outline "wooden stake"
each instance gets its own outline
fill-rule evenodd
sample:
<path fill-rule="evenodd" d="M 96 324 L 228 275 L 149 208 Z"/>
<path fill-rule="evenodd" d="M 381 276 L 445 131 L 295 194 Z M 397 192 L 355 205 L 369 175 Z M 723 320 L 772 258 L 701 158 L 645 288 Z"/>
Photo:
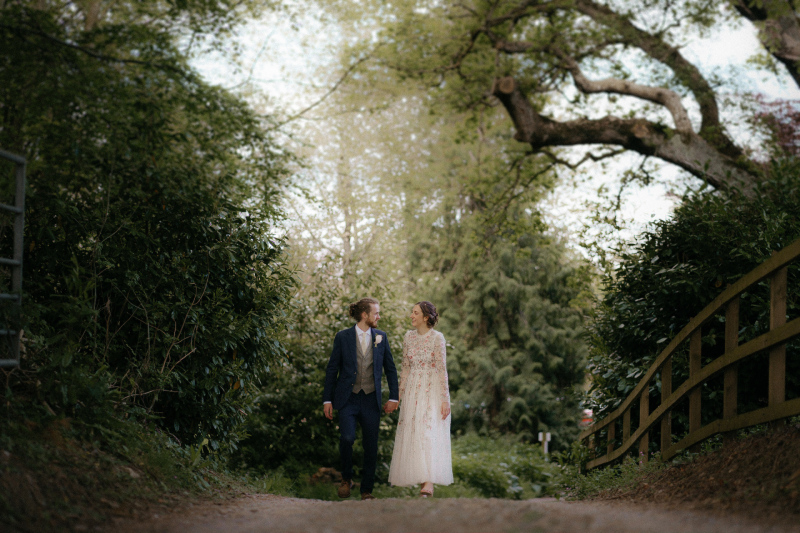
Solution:
<path fill-rule="evenodd" d="M 731 419 L 736 417 L 738 413 L 738 366 L 731 366 L 725 370 L 724 375 L 723 408 L 723 419 Z M 727 305 L 725 316 L 725 353 L 729 353 L 738 347 L 739 309 L 740 300 L 738 296 Z M 723 434 L 723 441 L 726 443 L 735 439 L 735 434 L 729 433 Z"/>
<path fill-rule="evenodd" d="M 690 339 L 689 366 L 690 378 L 699 373 L 702 367 L 701 357 L 702 347 L 702 337 L 701 328 L 700 327 L 692 333 Z M 690 434 L 701 429 L 702 425 L 701 410 L 701 386 L 699 386 L 689 394 L 689 430 Z M 699 451 L 699 446 L 695 446 L 690 449 L 695 452 Z"/>
<path fill-rule="evenodd" d="M 661 370 L 661 403 L 664 404 L 672 393 L 672 356 L 666 359 Z M 661 450 L 663 456 L 671 444 L 671 411 L 667 411 L 664 415 L 661 421 Z"/>
<path fill-rule="evenodd" d="M 771 349 L 769 356 L 769 371 L 768 394 L 769 407 L 785 401 L 785 390 L 786 346 L 782 345 Z M 770 281 L 770 331 L 786 323 L 787 285 L 787 268 L 785 267 L 775 272 Z"/>
<path fill-rule="evenodd" d="M 639 422 L 640 426 L 643 426 L 650 413 L 649 408 L 649 386 L 646 385 L 640 396 L 640 417 Z M 649 436 L 649 432 L 645 431 L 639 441 L 640 460 L 644 462 L 648 462 Z"/>

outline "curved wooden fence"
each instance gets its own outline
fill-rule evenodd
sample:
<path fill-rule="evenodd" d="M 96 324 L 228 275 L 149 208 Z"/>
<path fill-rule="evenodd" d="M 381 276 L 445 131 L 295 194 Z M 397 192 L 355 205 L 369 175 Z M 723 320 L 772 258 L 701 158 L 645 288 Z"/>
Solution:
<path fill-rule="evenodd" d="M 726 289 L 684 327 L 659 355 L 624 402 L 605 418 L 596 422 L 581 433 L 579 438 L 598 454 L 601 444 L 605 444 L 605 453 L 588 462 L 587 469 L 603 466 L 623 457 L 637 445 L 643 460 L 647 460 L 650 432 L 660 423 L 662 460 L 668 460 L 679 452 L 718 434 L 729 435 L 735 430 L 800 415 L 800 397 L 786 402 L 786 342 L 800 335 L 800 317 L 786 323 L 787 283 L 787 266 L 800 257 L 800 240 L 796 240 Z M 768 386 L 768 407 L 738 415 L 738 363 L 764 351 L 769 353 Z M 770 326 L 769 331 L 739 346 L 739 295 L 765 279 L 770 279 Z M 725 310 L 725 337 L 724 354 L 702 367 L 702 325 Z M 723 373 L 723 417 L 703 426 L 701 420 L 701 385 Z M 688 339 L 689 378 L 676 389 L 672 388 L 672 359 L 678 349 Z M 672 442 L 672 412 L 678 403 L 687 399 L 689 406 L 689 433 L 677 442 Z M 661 403 L 655 410 L 650 410 L 650 383 L 661 380 Z M 631 435 L 631 410 L 637 398 L 639 402 L 639 426 Z M 615 447 L 620 418 L 622 427 L 621 446 Z"/>

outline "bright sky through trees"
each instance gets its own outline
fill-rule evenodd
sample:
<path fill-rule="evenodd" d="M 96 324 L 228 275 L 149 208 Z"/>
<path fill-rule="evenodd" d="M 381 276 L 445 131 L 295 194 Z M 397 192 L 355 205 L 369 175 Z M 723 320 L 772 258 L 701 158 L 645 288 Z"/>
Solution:
<path fill-rule="evenodd" d="M 288 117 L 316 102 L 325 95 L 341 76 L 341 50 L 346 43 L 338 25 L 316 10 L 304 10 L 296 6 L 285 12 L 268 12 L 260 19 L 243 26 L 232 41 L 227 54 L 203 53 L 195 57 L 194 64 L 210 82 L 241 91 L 257 110 L 285 113 Z M 769 99 L 799 99 L 800 93 L 787 74 L 781 79 L 766 71 L 754 68 L 747 62 L 760 48 L 753 25 L 745 22 L 713 31 L 707 37 L 687 43 L 683 51 L 687 59 L 698 65 L 704 72 L 732 82 L 725 85 L 746 93 L 762 93 Z M 604 171 L 599 165 L 582 167 L 578 175 L 564 182 L 546 201 L 546 211 L 552 224 L 575 232 L 585 223 L 587 212 L 586 202 L 599 202 L 598 188 L 605 186 L 608 197 L 617 194 L 619 176 L 623 171 L 639 165 L 643 157 L 629 153 L 609 163 Z M 624 192 L 620 216 L 628 229 L 617 236 L 629 240 L 649 222 L 669 215 L 677 196 L 686 187 L 688 175 L 676 168 L 662 164 L 653 167 L 662 178 L 647 186 L 632 185 Z M 301 132 L 307 119 L 325 120 L 323 108 L 314 108 L 301 119 L 285 127 L 286 131 Z"/>

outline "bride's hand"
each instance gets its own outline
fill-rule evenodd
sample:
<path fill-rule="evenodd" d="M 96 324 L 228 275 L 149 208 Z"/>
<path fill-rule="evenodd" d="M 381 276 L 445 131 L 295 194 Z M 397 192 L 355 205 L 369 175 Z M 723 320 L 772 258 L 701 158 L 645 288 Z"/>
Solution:
<path fill-rule="evenodd" d="M 444 401 L 441 406 L 442 420 L 446 419 L 448 415 L 449 415 L 451 411 L 450 404 L 448 401 Z"/>

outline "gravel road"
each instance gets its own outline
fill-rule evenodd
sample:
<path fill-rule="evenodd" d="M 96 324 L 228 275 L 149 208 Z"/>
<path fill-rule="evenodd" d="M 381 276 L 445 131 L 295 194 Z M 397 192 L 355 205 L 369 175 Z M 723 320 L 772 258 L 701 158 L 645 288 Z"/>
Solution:
<path fill-rule="evenodd" d="M 768 520 L 754 520 L 696 511 L 683 511 L 622 502 L 570 502 L 547 499 L 516 501 L 489 499 L 435 499 L 431 500 L 387 499 L 363 502 L 352 500 L 337 502 L 289 498 L 271 495 L 245 495 L 232 500 L 204 503 L 179 509 L 166 515 L 155 515 L 145 520 L 118 522 L 107 530 L 116 533 L 152 532 L 157 533 L 206 533 L 217 532 L 244 533 L 317 532 L 322 533 L 355 532 L 364 533 L 373 532 L 390 533 L 413 532 L 460 533 L 481 532 L 601 533 L 715 533 L 800 532 L 800 525 L 775 518 Z"/>

